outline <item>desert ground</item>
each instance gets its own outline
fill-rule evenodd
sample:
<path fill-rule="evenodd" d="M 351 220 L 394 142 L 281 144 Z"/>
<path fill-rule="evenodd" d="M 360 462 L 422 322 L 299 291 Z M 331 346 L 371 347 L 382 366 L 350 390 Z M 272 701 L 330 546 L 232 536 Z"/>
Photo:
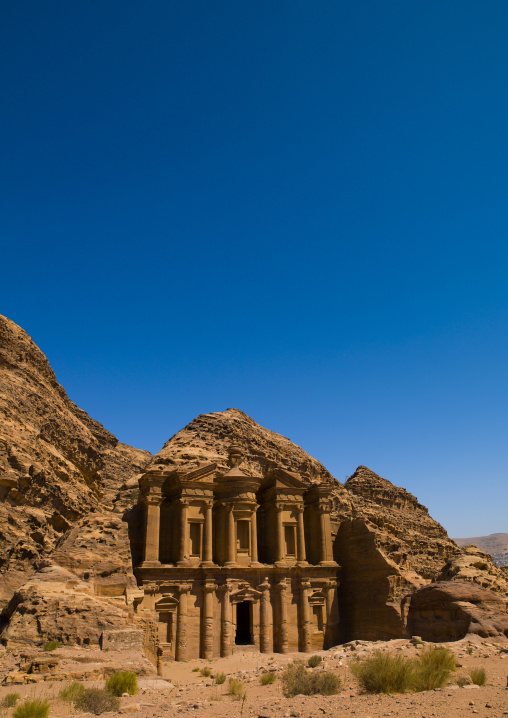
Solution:
<path fill-rule="evenodd" d="M 260 675 L 269 670 L 279 675 L 286 665 L 295 660 L 307 660 L 311 654 L 262 654 L 246 651 L 227 658 L 172 663 L 163 676 L 145 675 L 138 678 L 138 695 L 121 697 L 120 714 L 132 713 L 139 718 L 157 718 L 189 713 L 197 718 L 201 716 L 227 718 L 239 717 L 296 718 L 319 718 L 324 715 L 363 718 L 406 716 L 425 718 L 457 718 L 476 715 L 480 718 L 496 718 L 508 715 L 508 641 L 496 641 L 470 636 L 460 641 L 444 644 L 452 650 L 460 666 L 451 676 L 449 685 L 441 690 L 391 695 L 362 695 L 349 668 L 352 661 L 369 656 L 375 650 L 398 652 L 405 656 L 416 656 L 424 647 L 405 640 L 369 642 L 356 641 L 318 653 L 323 659 L 319 667 L 311 670 L 330 670 L 341 678 L 342 689 L 337 695 L 284 697 L 280 679 L 269 685 L 261 686 Z M 74 705 L 58 698 L 59 691 L 70 682 L 50 679 L 27 685 L 5 684 L 0 686 L 0 703 L 7 693 L 18 692 L 22 698 L 45 697 L 51 702 L 50 716 L 77 716 Z M 65 648 L 55 651 L 62 664 L 88 666 L 91 671 L 106 657 L 99 650 Z M 488 683 L 482 687 L 472 684 L 459 687 L 456 682 L 458 676 L 467 676 L 470 668 L 485 668 Z M 245 701 L 235 700 L 228 694 L 228 677 L 239 679 L 244 684 Z M 120 661 L 124 668 L 139 668 L 139 657 L 111 655 L 105 660 L 111 663 Z M 104 687 L 104 680 L 83 680 L 87 687 Z M 227 677 L 224 684 L 216 685 L 213 677 L 222 671 Z M 2 708 L 0 715 L 9 718 L 13 709 Z M 209 667 L 211 676 L 201 676 L 200 670 Z M 15 655 L 3 657 L 12 664 Z"/>

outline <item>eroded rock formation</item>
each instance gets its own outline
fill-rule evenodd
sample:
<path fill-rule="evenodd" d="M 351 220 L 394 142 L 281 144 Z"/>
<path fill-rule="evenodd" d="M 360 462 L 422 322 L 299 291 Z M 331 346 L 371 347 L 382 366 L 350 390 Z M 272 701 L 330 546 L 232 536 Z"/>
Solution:
<path fill-rule="evenodd" d="M 261 477 L 276 466 L 299 475 L 304 485 L 325 484 L 330 494 L 334 559 L 339 563 L 341 640 L 392 638 L 416 631 L 405 622 L 419 610 L 425 616 L 424 597 L 437 595 L 423 592 L 429 582 L 461 583 L 463 603 L 468 589 L 489 588 L 504 598 L 507 593 L 507 570 L 495 567 L 489 556 L 469 547 L 461 551 L 415 497 L 361 465 L 344 485 L 334 479 L 325 467 L 288 439 L 262 427 L 238 409 L 201 415 L 170 439 L 156 456 L 123 444 L 69 400 L 64 389 L 58 383 L 45 356 L 21 328 L 0 315 L 0 607 L 4 605 L 2 642 L 42 644 L 48 637 L 71 643 L 80 638 L 96 645 L 103 630 L 132 624 L 144 628 L 133 610 L 138 590 L 132 570 L 132 537 L 128 530 L 142 519 L 136 512 L 139 476 L 145 469 L 167 471 L 215 462 L 218 472 L 226 468 L 228 449 L 233 441 L 243 445 L 245 472 Z M 415 595 L 414 604 L 404 597 Z"/>

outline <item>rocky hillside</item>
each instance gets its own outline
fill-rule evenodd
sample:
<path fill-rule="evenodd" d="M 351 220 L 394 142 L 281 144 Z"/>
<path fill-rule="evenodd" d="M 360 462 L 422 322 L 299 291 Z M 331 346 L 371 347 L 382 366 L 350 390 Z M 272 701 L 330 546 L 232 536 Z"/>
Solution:
<path fill-rule="evenodd" d="M 323 483 L 329 487 L 334 537 L 334 553 L 339 569 L 343 640 L 393 638 L 406 635 L 405 597 L 414 594 L 432 581 L 466 581 L 506 596 L 508 573 L 494 566 L 488 556 L 461 551 L 415 497 L 361 465 L 344 485 L 334 479 L 324 466 L 286 438 L 262 427 L 238 409 L 201 415 L 170 439 L 156 456 L 125 445 L 71 402 L 57 380 L 46 358 L 24 331 L 4 317 L 0 317 L 0 597 L 4 606 L 2 639 L 12 645 L 42 642 L 50 636 L 63 643 L 97 643 L 101 631 L 134 622 L 133 603 L 138 592 L 132 572 L 126 514 L 136 501 L 138 477 L 147 466 L 190 467 L 212 460 L 225 468 L 228 448 L 233 441 L 244 447 L 243 471 L 260 476 L 272 465 L 299 473 L 306 484 Z"/>
<path fill-rule="evenodd" d="M 482 551 L 489 554 L 497 566 L 508 566 L 508 533 L 495 533 L 487 536 L 454 539 L 459 547 L 464 547 L 470 545 L 475 546 Z"/>
<path fill-rule="evenodd" d="M 40 562 L 51 554 L 60 538 L 85 515 L 111 508 L 113 499 L 125 480 L 140 473 L 151 457 L 149 453 L 123 444 L 72 402 L 58 382 L 45 356 L 22 328 L 0 314 L 0 608 L 10 600 L 15 590 L 30 577 Z"/>

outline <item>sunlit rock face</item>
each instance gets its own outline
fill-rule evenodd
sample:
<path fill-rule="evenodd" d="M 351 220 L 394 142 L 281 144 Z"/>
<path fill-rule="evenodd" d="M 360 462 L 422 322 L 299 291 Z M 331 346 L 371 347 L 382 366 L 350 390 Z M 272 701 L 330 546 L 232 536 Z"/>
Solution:
<path fill-rule="evenodd" d="M 466 582 L 506 597 L 508 570 L 495 567 L 487 554 L 467 546 L 461 551 L 415 497 L 361 465 L 343 485 L 318 461 L 282 435 L 262 427 L 238 409 L 200 415 L 170 439 L 156 456 L 123 444 L 69 399 L 44 355 L 22 328 L 0 315 L 0 607 L 4 607 L 1 640 L 43 642 L 50 632 L 58 585 L 62 585 L 61 599 L 75 619 L 67 628 L 52 621 L 62 641 L 72 642 L 82 630 L 80 621 L 88 621 L 87 641 L 98 643 L 101 632 L 127 623 L 145 630 L 148 623 L 135 611 L 140 591 L 132 569 L 144 551 L 138 533 L 144 519 L 138 507 L 139 479 L 148 471 L 192 471 L 205 464 L 214 464 L 220 476 L 229 470 L 228 453 L 232 443 L 241 444 L 243 456 L 241 468 L 246 475 L 262 480 L 276 469 L 296 475 L 305 492 L 316 486 L 326 490 L 330 511 L 330 535 L 336 571 L 340 640 L 389 638 L 407 635 L 410 604 L 406 597 L 416 595 L 430 582 Z M 22 615 L 35 617 L 28 627 L 22 628 Z M 49 565 L 54 579 L 49 580 Z"/>

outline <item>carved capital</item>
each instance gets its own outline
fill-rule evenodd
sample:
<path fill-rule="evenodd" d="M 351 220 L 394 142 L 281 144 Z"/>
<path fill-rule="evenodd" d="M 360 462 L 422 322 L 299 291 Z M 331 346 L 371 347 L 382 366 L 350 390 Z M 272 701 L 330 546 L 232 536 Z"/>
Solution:
<path fill-rule="evenodd" d="M 215 581 L 211 582 L 212 581 L 208 581 L 203 583 L 203 590 L 208 593 L 209 592 L 213 592 L 216 590 L 217 586 Z"/>
<path fill-rule="evenodd" d="M 178 584 L 178 589 L 180 593 L 180 594 L 185 593 L 187 593 L 191 588 L 191 584 L 182 583 L 184 584 Z"/>
<path fill-rule="evenodd" d="M 179 499 L 178 498 L 177 503 L 181 508 L 188 508 L 190 504 L 190 503 L 188 500 L 184 499 Z"/>

